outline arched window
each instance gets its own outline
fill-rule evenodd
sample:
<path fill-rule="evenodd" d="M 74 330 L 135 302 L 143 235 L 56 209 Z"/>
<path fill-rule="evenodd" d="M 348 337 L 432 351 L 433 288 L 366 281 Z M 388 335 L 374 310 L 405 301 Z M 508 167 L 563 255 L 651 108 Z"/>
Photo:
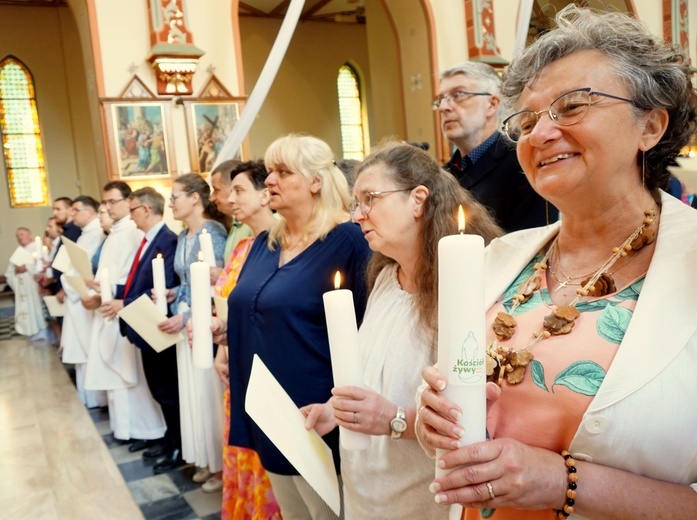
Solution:
<path fill-rule="evenodd" d="M 10 202 L 13 207 L 24 207 L 48 205 L 49 200 L 44 155 L 36 103 L 33 80 L 31 74 L 24 64 L 13 56 L 8 56 L 0 62 L 0 131 L 9 186 Z"/>
<path fill-rule="evenodd" d="M 363 160 L 365 153 L 365 139 L 366 133 L 364 125 L 364 114 L 357 74 L 350 65 L 346 64 L 339 68 L 337 83 L 343 153 L 343 158 L 350 159 Z"/>

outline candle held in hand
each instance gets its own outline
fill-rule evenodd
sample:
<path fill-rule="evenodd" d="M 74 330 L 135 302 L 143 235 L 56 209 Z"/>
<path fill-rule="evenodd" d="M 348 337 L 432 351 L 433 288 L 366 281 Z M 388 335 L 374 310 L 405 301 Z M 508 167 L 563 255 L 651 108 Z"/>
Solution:
<path fill-rule="evenodd" d="M 211 234 L 207 232 L 204 228 L 199 235 L 199 239 L 200 249 L 203 255 L 203 261 L 207 263 L 211 267 L 216 267 L 215 257 Z"/>
<path fill-rule="evenodd" d="M 442 394 L 448 399 L 458 404 L 464 412 L 459 422 L 465 433 L 460 441 L 463 446 L 482 441 L 486 439 L 486 402 L 485 395 L 486 373 L 485 354 L 486 348 L 485 335 L 484 272 L 484 240 L 479 235 L 464 235 L 464 212 L 460 206 L 460 234 L 443 237 L 439 242 L 438 261 L 439 265 L 438 332 L 438 369 L 447 381 L 447 388 Z M 440 449 L 437 458 L 445 452 Z M 436 469 L 437 476 L 443 473 Z"/>
<path fill-rule="evenodd" d="M 363 362 L 358 342 L 358 331 L 352 291 L 345 289 L 340 289 L 340 273 L 337 271 L 335 278 L 335 290 L 324 293 L 323 297 L 332 364 L 333 377 L 335 386 L 364 386 Z M 347 450 L 363 450 L 370 446 L 370 436 L 358 432 L 354 432 L 341 427 L 340 436 L 342 447 Z"/>
<path fill-rule="evenodd" d="M 213 345 L 211 327 L 211 305 L 209 273 L 209 264 L 203 261 L 203 254 L 199 251 L 199 261 L 191 264 L 190 269 L 191 295 L 191 312 L 193 341 L 192 350 L 193 364 L 195 368 L 204 369 L 211 368 L 213 363 Z"/>
<path fill-rule="evenodd" d="M 158 254 L 152 261 L 153 285 L 153 289 L 156 300 L 156 306 L 161 313 L 165 316 L 167 316 L 166 284 L 165 279 L 165 273 L 164 260 L 161 254 Z"/>

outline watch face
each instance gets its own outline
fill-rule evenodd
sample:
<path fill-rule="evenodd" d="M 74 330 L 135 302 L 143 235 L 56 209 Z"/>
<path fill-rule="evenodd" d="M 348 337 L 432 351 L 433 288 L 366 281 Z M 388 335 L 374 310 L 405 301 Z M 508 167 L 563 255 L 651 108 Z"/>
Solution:
<path fill-rule="evenodd" d="M 400 433 L 404 432 L 407 428 L 407 426 L 406 421 L 400 418 L 396 418 L 391 421 L 391 427 L 395 432 Z"/>

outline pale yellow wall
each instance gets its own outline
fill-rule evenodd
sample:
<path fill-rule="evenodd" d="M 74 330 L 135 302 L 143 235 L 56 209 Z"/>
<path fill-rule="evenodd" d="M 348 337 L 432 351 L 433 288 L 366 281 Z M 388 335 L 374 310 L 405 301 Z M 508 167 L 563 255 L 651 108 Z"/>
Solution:
<path fill-rule="evenodd" d="M 406 138 L 406 124 L 404 116 L 404 101 L 400 70 L 398 43 L 397 37 L 382 3 L 380 0 L 366 0 L 366 30 L 369 56 L 370 60 L 370 71 L 372 80 L 370 83 L 371 103 L 368 108 L 372 111 L 371 141 L 375 144 L 385 137 L 392 136 Z"/>
<path fill-rule="evenodd" d="M 336 81 L 339 67 L 349 60 L 359 67 L 367 82 L 371 84 L 365 26 L 354 24 L 333 24 L 318 22 L 300 22 L 294 35 L 274 83 L 249 134 L 252 157 L 262 157 L 269 144 L 278 137 L 293 132 L 302 132 L 314 135 L 326 141 L 338 157 L 342 156 Z M 251 93 L 275 39 L 280 26 L 281 20 L 241 17 L 240 24 L 245 82 L 247 93 Z M 370 107 L 371 99 L 369 91 L 366 100 Z"/>
<path fill-rule="evenodd" d="M 441 71 L 458 62 L 466 61 L 468 57 L 467 37 L 464 25 L 465 17 L 464 0 L 430 0 L 438 42 L 440 43 L 437 47 L 437 62 L 433 68 L 437 71 Z"/>
<path fill-rule="evenodd" d="M 81 193 L 96 194 L 90 191 L 95 184 L 94 179 L 89 173 L 95 163 L 94 147 L 89 134 L 89 115 L 85 98 L 85 77 L 79 49 L 78 32 L 73 18 L 67 8 L 43 8 L 0 6 L 0 58 L 11 54 L 22 60 L 33 74 L 43 137 L 51 197 L 66 196 L 73 197 Z M 50 206 L 35 208 L 10 208 L 4 161 L 0 160 L 0 174 L 3 180 L 0 190 L 0 269 L 4 270 L 8 258 L 16 246 L 14 231 L 19 226 L 29 227 L 34 234 L 43 234 L 47 219 L 51 214 Z M 82 190 L 77 184 L 82 179 Z"/>
<path fill-rule="evenodd" d="M 433 96 L 433 90 L 431 84 L 431 64 L 427 20 L 420 0 L 383 0 L 389 9 L 396 25 L 399 39 L 402 70 L 402 86 L 404 94 L 404 108 L 406 123 L 406 139 L 412 141 L 427 141 L 434 150 L 436 136 L 433 113 L 430 107 Z"/>

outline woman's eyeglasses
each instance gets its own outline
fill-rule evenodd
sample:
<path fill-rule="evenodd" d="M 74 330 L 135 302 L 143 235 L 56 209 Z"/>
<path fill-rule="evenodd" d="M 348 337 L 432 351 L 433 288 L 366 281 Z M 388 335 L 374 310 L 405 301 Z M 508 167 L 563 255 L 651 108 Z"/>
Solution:
<path fill-rule="evenodd" d="M 349 211 L 351 219 L 353 220 L 356 210 L 360 208 L 361 213 L 366 217 L 371 211 L 374 197 L 380 198 L 388 194 L 394 193 L 411 191 L 414 188 L 409 188 L 407 189 L 401 189 L 381 191 L 366 192 L 360 195 L 358 200 L 352 201 L 349 206 Z"/>
<path fill-rule="evenodd" d="M 539 111 L 526 110 L 515 113 L 503 121 L 503 131 L 512 141 L 516 142 L 527 136 L 532 132 L 542 115 L 547 114 L 553 122 L 560 126 L 568 126 L 578 123 L 585 117 L 593 103 L 593 96 L 599 96 L 631 103 L 638 107 L 636 101 L 606 93 L 592 91 L 590 87 L 571 91 L 561 95 L 552 102 L 548 109 Z"/>

